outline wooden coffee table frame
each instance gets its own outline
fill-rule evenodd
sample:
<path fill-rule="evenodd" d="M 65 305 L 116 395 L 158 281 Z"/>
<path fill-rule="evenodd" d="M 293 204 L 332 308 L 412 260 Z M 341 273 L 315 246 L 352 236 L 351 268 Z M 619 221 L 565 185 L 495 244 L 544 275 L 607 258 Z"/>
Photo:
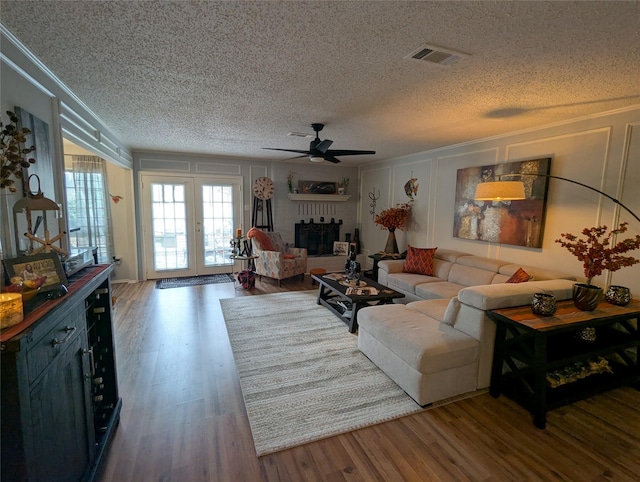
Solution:
<path fill-rule="evenodd" d="M 337 281 L 325 278 L 321 275 L 311 275 L 311 276 L 319 285 L 317 304 L 325 306 L 327 308 L 347 324 L 350 333 L 355 333 L 358 327 L 357 320 L 358 311 L 362 308 L 373 304 L 380 305 L 393 303 L 394 299 L 405 298 L 404 294 L 400 293 L 367 278 L 362 278 L 367 287 L 374 287 L 380 292 L 376 295 L 346 295 L 348 287 L 341 284 Z M 351 307 L 351 316 L 344 316 L 345 310 L 337 303 L 338 301 L 347 302 Z"/>

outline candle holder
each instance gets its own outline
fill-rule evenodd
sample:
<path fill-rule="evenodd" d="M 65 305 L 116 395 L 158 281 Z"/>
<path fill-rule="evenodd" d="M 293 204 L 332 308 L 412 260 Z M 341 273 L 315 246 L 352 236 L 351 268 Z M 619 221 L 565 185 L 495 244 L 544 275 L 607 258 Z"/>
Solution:
<path fill-rule="evenodd" d="M 543 293 L 534 293 L 532 301 L 532 312 L 537 315 L 545 317 L 554 315 L 557 309 L 556 300 L 554 295 Z"/>
<path fill-rule="evenodd" d="M 23 319 L 23 312 L 22 295 L 18 293 L 0 293 L 0 329 L 8 328 L 22 321 Z"/>
<path fill-rule="evenodd" d="M 621 286 L 615 285 L 610 285 L 605 295 L 606 301 L 612 304 L 620 306 L 625 306 L 629 304 L 631 299 L 630 290 L 628 287 Z"/>

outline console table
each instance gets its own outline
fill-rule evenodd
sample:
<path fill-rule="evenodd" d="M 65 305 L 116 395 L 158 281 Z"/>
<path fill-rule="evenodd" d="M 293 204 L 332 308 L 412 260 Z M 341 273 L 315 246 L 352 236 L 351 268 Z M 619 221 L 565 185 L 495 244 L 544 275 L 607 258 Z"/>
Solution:
<path fill-rule="evenodd" d="M 555 315 L 550 317 L 537 317 L 528 306 L 487 311 L 487 315 L 497 323 L 490 392 L 492 396 L 497 398 L 502 391 L 533 413 L 535 427 L 546 428 L 546 411 L 619 386 L 634 385 L 640 389 L 640 366 L 638 362 L 640 301 L 634 299 L 628 306 L 622 307 L 603 302 L 592 312 L 579 311 L 570 300 L 557 303 L 558 309 Z M 568 367 L 586 367 L 589 360 L 605 360 L 610 372 L 583 370 L 583 377 L 571 382 L 554 386 L 548 380 L 548 376 Z M 584 341 L 579 335 L 584 328 L 596 328 L 596 341 Z"/>
<path fill-rule="evenodd" d="M 378 265 L 379 261 L 383 260 L 404 259 L 406 258 L 406 252 L 401 254 L 393 255 L 378 253 L 367 256 L 372 259 L 373 259 L 373 263 L 371 279 L 378 282 L 378 272 L 379 268 Z"/>
<path fill-rule="evenodd" d="M 45 294 L 39 294 L 25 305 L 25 320 L 0 332 L 1 374 L 1 462 L 2 480 L 21 481 L 90 481 L 94 479 L 118 424 L 121 405 L 118 389 L 111 312 L 112 301 L 109 276 L 113 265 L 97 265 L 84 268 L 69 278 L 68 294 L 48 301 Z"/>

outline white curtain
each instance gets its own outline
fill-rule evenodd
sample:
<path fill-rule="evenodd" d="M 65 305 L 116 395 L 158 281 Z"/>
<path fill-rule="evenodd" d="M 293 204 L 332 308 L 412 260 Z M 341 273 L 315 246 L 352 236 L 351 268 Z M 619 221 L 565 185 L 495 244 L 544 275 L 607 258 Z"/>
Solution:
<path fill-rule="evenodd" d="M 105 161 L 99 157 L 73 155 L 72 160 L 72 171 L 66 173 L 67 209 L 69 219 L 67 224 L 70 230 L 80 228 L 70 234 L 71 245 L 78 248 L 91 247 L 98 247 L 98 261 L 102 263 L 111 263 L 113 255 L 113 240 Z"/>

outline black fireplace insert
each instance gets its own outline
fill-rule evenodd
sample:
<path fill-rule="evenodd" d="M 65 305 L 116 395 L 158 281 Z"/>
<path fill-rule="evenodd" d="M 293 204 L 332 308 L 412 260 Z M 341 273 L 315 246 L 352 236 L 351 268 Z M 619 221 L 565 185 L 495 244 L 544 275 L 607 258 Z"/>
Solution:
<path fill-rule="evenodd" d="M 308 223 L 303 222 L 295 224 L 295 246 L 301 248 L 306 248 L 308 255 L 312 256 L 333 255 L 333 243 L 340 240 L 340 228 L 341 222 L 317 223 L 312 221 Z"/>

